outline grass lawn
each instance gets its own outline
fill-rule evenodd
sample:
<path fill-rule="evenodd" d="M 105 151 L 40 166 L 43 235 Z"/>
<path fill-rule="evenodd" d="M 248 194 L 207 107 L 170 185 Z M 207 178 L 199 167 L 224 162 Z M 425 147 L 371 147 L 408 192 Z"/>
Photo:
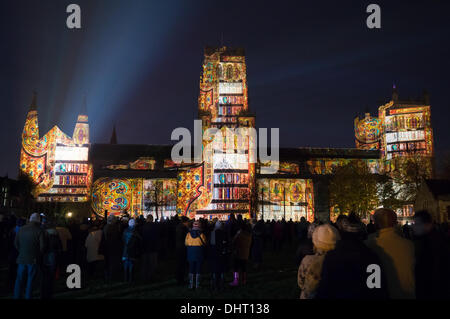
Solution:
<path fill-rule="evenodd" d="M 229 287 L 228 283 L 232 281 L 232 275 L 231 271 L 225 274 L 225 289 L 220 292 L 214 292 L 209 289 L 209 277 L 207 264 L 204 265 L 204 272 L 200 289 L 194 291 L 176 285 L 174 277 L 175 263 L 175 256 L 171 254 L 159 260 L 158 267 L 153 281 L 149 283 L 139 282 L 140 272 L 136 269 L 136 282 L 130 285 L 122 282 L 105 283 L 101 275 L 91 280 L 83 282 L 81 289 L 69 289 L 65 286 L 66 274 L 62 276 L 56 283 L 54 299 L 73 299 L 84 298 L 88 299 L 111 298 L 138 299 L 187 299 L 200 298 L 267 299 L 297 299 L 299 295 L 299 290 L 297 286 L 297 269 L 294 263 L 295 248 L 293 246 L 276 253 L 269 249 L 264 252 L 263 263 L 259 270 L 254 270 L 250 261 L 248 265 L 248 274 L 247 285 L 243 287 Z M 2 282 L 6 281 L 6 270 L 2 266 L 1 277 Z M 11 293 L 2 295 L 7 298 L 11 298 Z M 35 295 L 38 297 L 38 290 Z"/>

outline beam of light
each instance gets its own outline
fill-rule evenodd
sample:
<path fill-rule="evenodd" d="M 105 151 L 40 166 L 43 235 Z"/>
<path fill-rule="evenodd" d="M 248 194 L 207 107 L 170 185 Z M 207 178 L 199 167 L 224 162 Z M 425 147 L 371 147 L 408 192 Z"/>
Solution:
<path fill-rule="evenodd" d="M 174 29 L 185 21 L 186 17 L 182 16 L 188 6 L 193 6 L 189 1 L 157 1 L 141 0 L 125 1 L 121 0 L 95 1 L 80 0 L 76 2 L 81 8 L 81 30 L 69 29 L 64 25 L 68 14 L 65 10 L 67 4 L 59 1 L 39 3 L 27 3 L 27 12 L 21 16 L 21 23 L 25 23 L 21 47 L 30 51 L 17 71 L 22 75 L 21 92 L 30 94 L 24 98 L 30 101 L 32 89 L 38 90 L 38 107 L 41 136 L 56 124 L 68 135 L 72 135 L 77 116 L 82 108 L 83 96 L 87 95 L 87 109 L 91 126 L 91 142 L 103 142 L 98 138 L 104 130 L 110 131 L 117 113 L 124 105 L 132 91 L 146 75 L 151 74 L 153 68 L 164 55 L 168 42 L 176 36 Z M 39 18 L 27 25 L 26 21 L 32 19 L 33 12 Z M 136 116 L 150 116 L 150 113 Z"/>
<path fill-rule="evenodd" d="M 88 111 L 93 130 L 93 141 L 104 130 L 110 131 L 117 112 L 126 100 L 129 93 L 152 68 L 164 54 L 164 47 L 167 41 L 171 36 L 171 30 L 177 22 L 179 13 L 183 10 L 183 4 L 187 5 L 189 1 L 184 1 L 174 4 L 161 1 L 108 1 L 106 5 L 97 6 L 94 13 L 84 25 L 86 29 L 86 35 L 80 50 L 64 103 L 65 109 L 72 110 L 63 114 L 62 123 L 71 123 L 80 109 L 82 95 L 87 93 Z M 150 113 L 140 116 L 150 116 Z"/>

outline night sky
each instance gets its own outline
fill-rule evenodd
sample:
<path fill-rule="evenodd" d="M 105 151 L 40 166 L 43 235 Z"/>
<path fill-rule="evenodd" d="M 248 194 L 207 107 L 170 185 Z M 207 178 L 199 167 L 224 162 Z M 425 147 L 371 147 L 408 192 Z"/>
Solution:
<path fill-rule="evenodd" d="M 450 149 L 449 101 L 450 49 L 450 2 L 430 1 L 272 1 L 265 3 L 261 1 L 147 1 L 127 0 L 119 1 L 45 0 L 1 0 L 1 25 L 0 77 L 2 153 L 0 157 L 0 175 L 17 176 L 22 131 L 33 90 L 37 90 L 40 132 L 41 137 L 56 124 L 71 137 L 83 98 L 86 93 L 92 144 L 109 142 L 113 125 L 116 123 L 118 142 L 133 144 L 171 144 L 170 133 L 177 126 L 192 128 L 196 114 L 203 49 L 207 45 L 222 45 L 244 47 L 246 51 L 250 109 L 255 112 L 258 127 L 280 127 L 280 146 L 303 147 L 354 147 L 353 118 L 367 109 L 375 115 L 379 105 L 389 100 L 394 82 L 398 89 L 400 99 L 417 98 L 425 88 L 430 94 L 437 156 Z M 378 30 L 366 28 L 366 6 L 374 2 L 381 6 L 382 29 Z M 66 8 L 71 2 L 81 6 L 82 29 L 67 29 L 66 24 Z"/>

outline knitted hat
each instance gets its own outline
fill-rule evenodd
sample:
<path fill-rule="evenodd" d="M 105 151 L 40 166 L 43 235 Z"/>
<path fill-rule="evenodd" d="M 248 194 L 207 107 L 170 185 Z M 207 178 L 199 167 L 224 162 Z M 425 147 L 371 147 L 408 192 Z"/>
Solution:
<path fill-rule="evenodd" d="M 37 213 L 33 213 L 30 217 L 29 221 L 32 222 L 40 223 L 40 215 Z"/>
<path fill-rule="evenodd" d="M 201 229 L 201 225 L 199 221 L 195 221 L 194 220 L 192 229 L 195 230 L 199 230 Z"/>
<path fill-rule="evenodd" d="M 329 224 L 325 224 L 317 227 L 314 231 L 312 238 L 313 243 L 316 248 L 321 250 L 328 251 L 334 249 L 336 242 L 340 237 L 338 230 L 334 227 Z"/>
<path fill-rule="evenodd" d="M 341 230 L 348 233 L 358 233 L 362 231 L 362 227 L 360 223 L 354 222 L 349 221 L 351 220 L 345 219 L 344 219 L 341 224 Z"/>
<path fill-rule="evenodd" d="M 130 219 L 128 222 L 128 226 L 130 227 L 134 227 L 136 223 L 135 220 L 136 219 Z"/>

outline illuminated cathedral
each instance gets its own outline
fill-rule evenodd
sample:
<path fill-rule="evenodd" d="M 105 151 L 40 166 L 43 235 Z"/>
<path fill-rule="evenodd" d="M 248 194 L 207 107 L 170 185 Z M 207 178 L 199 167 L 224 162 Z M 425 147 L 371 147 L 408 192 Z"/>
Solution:
<path fill-rule="evenodd" d="M 433 159 L 434 153 L 433 132 L 431 122 L 431 108 L 428 93 L 424 92 L 423 97 L 419 99 L 400 100 L 396 87 L 394 85 L 393 90 L 392 99 L 387 103 L 379 107 L 378 112 L 378 117 L 372 117 L 370 113 L 366 113 L 364 118 L 356 117 L 354 121 L 356 147 L 360 149 L 373 150 L 380 150 L 380 162 L 382 163 L 383 173 L 390 175 L 397 169 L 403 169 L 403 163 L 412 158 L 420 158 L 420 165 L 422 165 L 427 178 L 431 178 L 433 174 Z M 413 203 L 407 203 L 401 210 L 396 213 L 403 217 L 409 217 L 413 215 Z"/>
<path fill-rule="evenodd" d="M 34 94 L 26 119 L 22 135 L 22 145 L 20 157 L 20 172 L 29 176 L 36 186 L 33 194 L 38 201 L 53 201 L 84 202 L 88 200 L 92 174 L 91 166 L 88 161 L 89 145 L 89 127 L 87 114 L 79 114 L 72 137 L 70 137 L 60 130 L 58 126 L 54 126 L 51 130 L 41 137 L 39 132 L 38 117 L 36 102 L 36 94 Z"/>
<path fill-rule="evenodd" d="M 115 132 L 109 144 L 90 144 L 88 118 L 86 114 L 79 115 L 72 138 L 65 134 L 56 126 L 43 136 L 39 135 L 36 101 L 34 97 L 23 130 L 20 170 L 29 175 L 37 185 L 34 195 L 38 201 L 63 202 L 89 202 L 93 213 L 101 218 L 108 214 L 119 214 L 126 212 L 133 216 L 152 214 L 155 218 L 165 218 L 178 214 L 191 218 L 226 219 L 232 214 L 241 214 L 246 218 L 299 220 L 302 216 L 311 221 L 316 217 L 326 221 L 333 212 L 329 204 L 328 183 L 334 167 L 356 160 L 364 160 L 373 173 L 384 172 L 391 159 L 403 155 L 415 145 L 417 151 L 432 155 L 432 133 L 429 123 L 430 105 L 399 104 L 396 99 L 381 107 L 378 118 L 372 118 L 368 113 L 364 119 L 355 119 L 356 148 L 279 148 L 279 171 L 269 173 L 264 170 L 264 165 L 250 160 L 254 151 L 250 136 L 243 143 L 244 147 L 238 149 L 232 140 L 225 137 L 223 141 L 223 150 L 212 147 L 212 140 L 203 140 L 201 159 L 193 163 L 175 163 L 171 157 L 172 145 L 150 145 L 118 144 Z M 224 131 L 228 128 L 250 129 L 255 127 L 255 115 L 249 109 L 246 64 L 244 50 L 225 47 L 205 47 L 198 101 L 198 118 L 202 124 L 202 133 L 211 128 Z M 231 147 L 233 152 L 224 152 Z"/>

